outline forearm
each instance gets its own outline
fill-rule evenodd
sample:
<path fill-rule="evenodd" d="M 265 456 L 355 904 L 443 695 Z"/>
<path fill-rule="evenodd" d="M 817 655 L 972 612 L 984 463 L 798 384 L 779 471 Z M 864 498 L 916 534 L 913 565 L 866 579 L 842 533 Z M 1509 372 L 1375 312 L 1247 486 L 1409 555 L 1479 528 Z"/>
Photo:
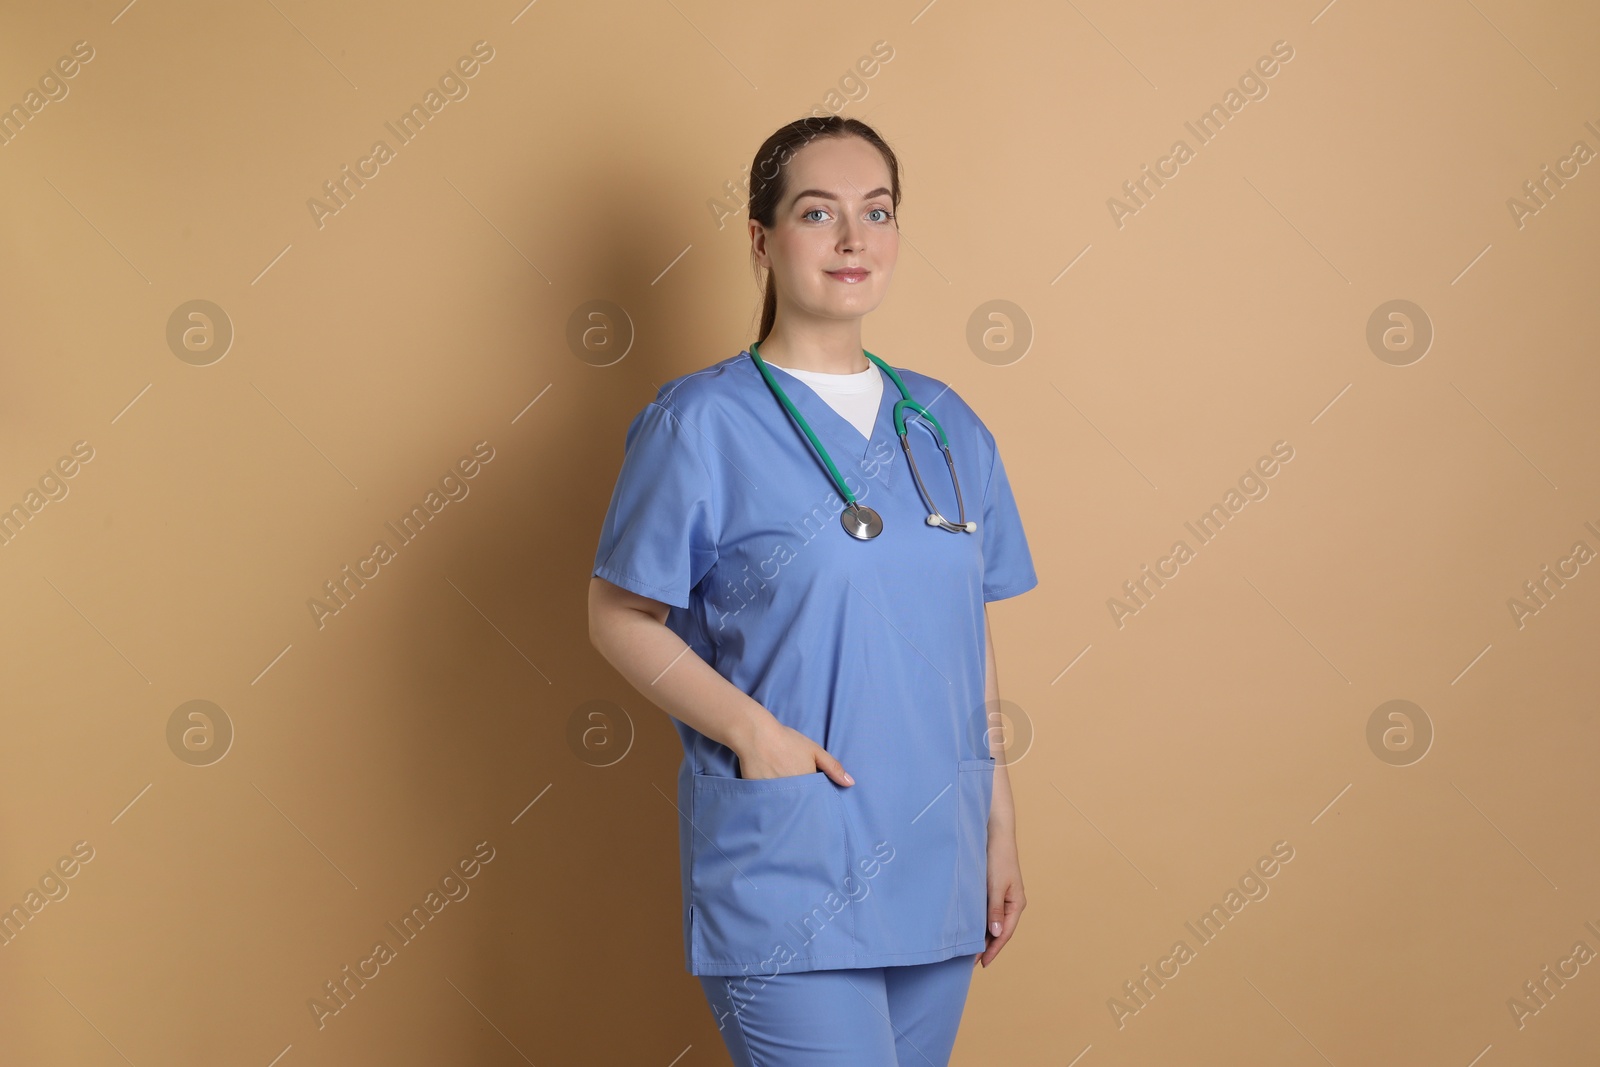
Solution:
<path fill-rule="evenodd" d="M 738 753 L 747 752 L 756 734 L 777 721 L 766 708 L 729 682 L 665 625 L 657 603 L 630 594 L 597 578 L 592 580 L 590 596 L 590 639 L 595 648 L 640 694 L 677 720 Z"/>
<path fill-rule="evenodd" d="M 1016 823 L 1013 796 L 1009 779 L 1004 742 L 1004 733 L 999 713 L 999 690 L 991 628 L 985 607 L 985 655 L 986 665 L 985 702 L 989 743 L 996 762 L 989 826 L 990 832 L 1014 833 Z"/>

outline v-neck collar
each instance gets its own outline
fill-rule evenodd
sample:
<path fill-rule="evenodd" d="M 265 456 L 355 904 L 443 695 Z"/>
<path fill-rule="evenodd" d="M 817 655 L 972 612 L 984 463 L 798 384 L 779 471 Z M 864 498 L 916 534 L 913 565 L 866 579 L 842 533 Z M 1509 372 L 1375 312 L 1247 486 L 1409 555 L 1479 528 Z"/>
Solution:
<path fill-rule="evenodd" d="M 767 369 L 774 374 L 785 394 L 823 444 L 848 486 L 855 488 L 876 482 L 886 489 L 893 485 L 895 473 L 901 463 L 892 410 L 901 396 L 893 381 L 879 369 L 882 388 L 871 437 L 865 437 L 856 426 L 841 415 L 807 383 L 778 366 L 767 362 Z M 814 453 L 811 444 L 772 393 L 749 351 L 741 353 L 765 402 L 792 427 L 801 444 Z M 819 466 L 826 476 L 826 468 L 818 456 Z"/>

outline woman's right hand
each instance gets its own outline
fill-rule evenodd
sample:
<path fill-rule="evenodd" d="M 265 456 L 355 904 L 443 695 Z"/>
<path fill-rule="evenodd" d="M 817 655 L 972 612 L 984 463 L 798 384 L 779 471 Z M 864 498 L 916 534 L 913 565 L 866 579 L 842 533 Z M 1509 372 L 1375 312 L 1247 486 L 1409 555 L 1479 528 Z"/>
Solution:
<path fill-rule="evenodd" d="M 854 785 L 854 780 L 831 754 L 800 732 L 780 723 L 774 718 L 768 727 L 757 734 L 745 751 L 737 751 L 740 777 L 744 779 L 766 779 L 807 774 L 821 771 L 837 784 L 845 786 Z"/>

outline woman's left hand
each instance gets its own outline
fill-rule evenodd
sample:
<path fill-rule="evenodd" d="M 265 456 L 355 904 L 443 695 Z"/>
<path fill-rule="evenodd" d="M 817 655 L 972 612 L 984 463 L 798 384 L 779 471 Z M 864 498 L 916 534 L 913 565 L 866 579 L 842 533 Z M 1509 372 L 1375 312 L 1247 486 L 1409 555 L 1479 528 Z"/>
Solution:
<path fill-rule="evenodd" d="M 1014 830 L 990 828 L 987 850 L 987 892 L 988 908 L 985 950 L 976 958 L 975 965 L 980 963 L 986 968 L 994 960 L 1012 935 L 1022 911 L 1026 905 Z"/>

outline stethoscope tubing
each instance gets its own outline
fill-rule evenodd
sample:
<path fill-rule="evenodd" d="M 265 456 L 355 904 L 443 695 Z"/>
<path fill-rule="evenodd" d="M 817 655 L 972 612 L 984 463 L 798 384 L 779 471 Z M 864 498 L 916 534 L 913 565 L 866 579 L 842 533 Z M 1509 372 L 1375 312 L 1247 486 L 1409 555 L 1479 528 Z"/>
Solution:
<path fill-rule="evenodd" d="M 893 419 L 898 436 L 918 489 L 929 509 L 927 523 L 952 532 L 975 532 L 977 523 L 966 521 L 962 494 L 947 436 L 937 418 L 911 397 L 909 390 L 896 371 L 873 353 L 863 349 L 864 354 L 892 380 L 902 397 L 894 406 Z M 939 512 L 922 479 L 909 443 L 906 414 L 907 407 L 927 422 L 944 456 L 956 493 L 958 505 L 958 523 L 952 523 Z M 759 354 L 757 341 L 748 351 L 767 384 L 796 425 L 800 428 L 822 460 L 841 495 L 853 512 L 859 509 L 856 495 L 847 486 L 827 451 L 774 378 Z"/>

